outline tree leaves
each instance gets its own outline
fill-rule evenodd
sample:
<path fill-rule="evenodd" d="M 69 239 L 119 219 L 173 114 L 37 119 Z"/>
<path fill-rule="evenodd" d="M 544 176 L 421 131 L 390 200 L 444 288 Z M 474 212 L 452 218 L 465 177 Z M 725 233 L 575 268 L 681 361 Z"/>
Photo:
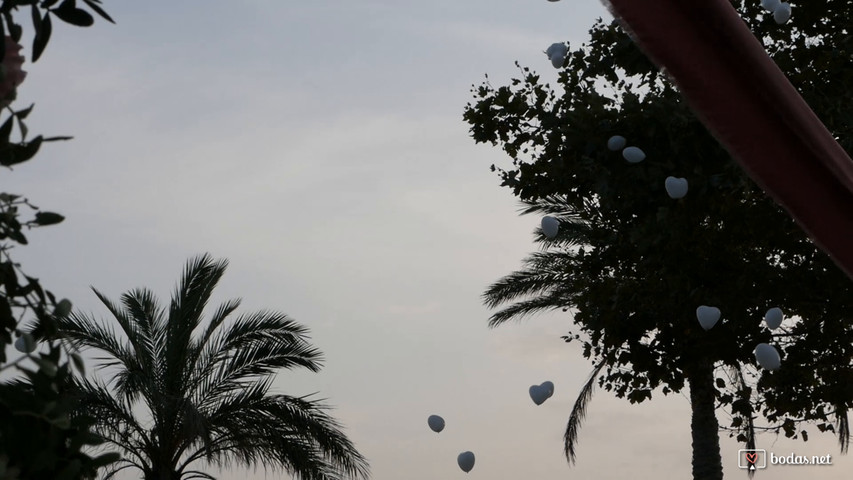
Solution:
<path fill-rule="evenodd" d="M 99 1 L 97 0 L 83 0 L 89 7 L 103 18 L 111 23 L 115 23 L 111 17 L 98 5 Z"/>
<path fill-rule="evenodd" d="M 42 211 L 36 213 L 35 217 L 35 221 L 38 225 L 43 226 L 51 225 L 61 223 L 65 217 L 59 214 L 52 212 L 40 212 Z"/>
<path fill-rule="evenodd" d="M 76 7 L 76 0 L 64 0 L 58 7 L 50 11 L 65 22 L 75 26 L 86 27 L 93 25 L 94 19 L 91 14 L 81 9 Z"/>
<path fill-rule="evenodd" d="M 46 47 L 50 39 L 52 31 L 52 25 L 49 13 L 45 13 L 44 17 L 40 21 L 39 26 L 36 30 L 36 34 L 33 40 L 33 47 L 32 62 L 36 62 L 40 58 Z M 36 18 L 34 14 L 34 20 Z"/>

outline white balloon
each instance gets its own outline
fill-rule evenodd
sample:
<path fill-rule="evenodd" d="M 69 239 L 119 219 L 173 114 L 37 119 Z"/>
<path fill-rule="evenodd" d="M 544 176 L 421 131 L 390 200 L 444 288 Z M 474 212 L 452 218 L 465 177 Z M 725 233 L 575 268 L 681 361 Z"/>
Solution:
<path fill-rule="evenodd" d="M 780 326 L 783 320 L 783 313 L 781 309 L 775 307 L 768 310 L 765 315 L 764 319 L 768 327 L 772 330 L 774 330 Z"/>
<path fill-rule="evenodd" d="M 544 388 L 547 394 L 548 399 L 549 398 L 553 395 L 554 391 L 554 384 L 550 381 L 546 381 L 546 382 L 541 383 L 540 388 Z"/>
<path fill-rule="evenodd" d="M 766 11 L 770 12 L 774 12 L 777 7 L 779 6 L 780 2 L 780 0 L 761 0 L 761 5 Z"/>
<path fill-rule="evenodd" d="M 549 46 L 545 53 L 550 58 L 559 53 L 563 55 L 568 51 L 564 43 L 554 43 Z"/>
<path fill-rule="evenodd" d="M 630 163 L 638 163 L 644 160 L 646 156 L 644 152 L 640 148 L 632 146 L 629 146 L 624 149 L 622 153 L 624 158 Z"/>
<path fill-rule="evenodd" d="M 607 144 L 608 149 L 612 151 L 616 151 L 620 150 L 624 148 L 626 144 L 626 139 L 621 136 L 618 135 L 610 137 Z"/>
<path fill-rule="evenodd" d="M 566 57 L 568 53 L 568 47 L 563 43 L 554 43 L 546 49 L 546 54 L 551 61 L 552 65 L 556 68 L 561 68 L 563 65 Z"/>
<path fill-rule="evenodd" d="M 31 335 L 25 333 L 21 336 L 15 340 L 14 345 L 15 349 L 22 353 L 32 353 L 36 348 L 36 344 Z"/>
<path fill-rule="evenodd" d="M 464 472 L 468 473 L 473 469 L 475 462 L 475 457 L 473 453 L 469 451 L 466 451 L 459 454 L 457 460 L 458 465 Z"/>
<path fill-rule="evenodd" d="M 771 345 L 764 343 L 759 343 L 755 349 L 754 354 L 759 365 L 768 370 L 775 370 L 779 368 L 781 364 L 780 356 L 777 350 Z"/>
<path fill-rule="evenodd" d="M 547 238 L 552 239 L 556 237 L 558 233 L 559 229 L 559 222 L 556 218 L 549 216 L 544 216 L 541 221 L 541 227 L 544 234 Z"/>
<path fill-rule="evenodd" d="M 791 13 L 791 5 L 786 2 L 781 2 L 773 11 L 773 16 L 776 23 L 780 25 L 786 23 L 790 19 Z"/>
<path fill-rule="evenodd" d="M 701 305 L 696 310 L 696 315 L 699 322 L 703 329 L 707 331 L 714 327 L 720 318 L 722 312 L 716 307 Z"/>
<path fill-rule="evenodd" d="M 442 431 L 445 426 L 445 422 L 443 418 L 437 415 L 430 415 L 428 418 L 428 424 L 431 430 L 437 433 Z"/>
<path fill-rule="evenodd" d="M 670 176 L 666 178 L 665 183 L 665 189 L 670 198 L 674 199 L 678 199 L 682 198 L 687 195 L 688 189 L 688 183 L 686 179 L 682 178 L 678 178 Z"/>
<path fill-rule="evenodd" d="M 529 394 L 531 398 L 536 405 L 541 405 L 548 397 L 546 389 L 538 385 L 532 385 L 529 389 Z"/>

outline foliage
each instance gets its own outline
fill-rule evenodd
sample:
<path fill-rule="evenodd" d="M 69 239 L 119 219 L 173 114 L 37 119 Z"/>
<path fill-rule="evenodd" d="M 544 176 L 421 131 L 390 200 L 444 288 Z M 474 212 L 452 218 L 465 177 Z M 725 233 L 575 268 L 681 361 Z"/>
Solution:
<path fill-rule="evenodd" d="M 683 390 L 691 368 L 708 361 L 718 368 L 714 382 L 716 402 L 732 415 L 731 429 L 741 442 L 753 443 L 754 420 L 764 416 L 771 429 L 791 437 L 809 438 L 800 423 L 815 422 L 819 430 L 837 432 L 843 452 L 848 444 L 847 412 L 853 405 L 853 323 L 853 284 L 777 205 L 754 184 L 694 116 L 664 72 L 657 71 L 616 22 L 597 21 L 586 44 L 570 50 L 554 89 L 527 67 L 506 86 L 495 87 L 488 81 L 472 90 L 476 100 L 463 113 L 475 141 L 499 146 L 513 159 L 510 168 L 491 168 L 525 205 L 524 213 L 550 214 L 560 219 L 560 234 L 553 240 L 537 236 L 543 250 L 526 259 L 523 268 L 493 284 L 484 295 L 488 306 L 504 306 L 491 317 L 491 326 L 546 310 L 571 311 L 577 329 L 564 339 L 582 342 L 585 357 L 605 365 L 598 384 L 635 404 L 650 399 L 655 388 L 666 394 Z M 839 0 L 822 0 L 796 5 L 790 22 L 780 26 L 753 1 L 735 4 L 743 18 L 801 94 L 848 152 L 853 151 L 853 95 L 851 91 L 853 43 L 847 27 L 853 11 L 853 3 Z M 752 351 L 760 341 L 776 345 L 782 356 L 782 368 L 773 372 L 755 370 Z M 648 155 L 644 162 L 631 164 L 605 146 L 612 135 L 622 135 Z M 701 329 L 694 311 L 702 304 L 720 307 L 724 317 L 710 332 Z M 682 200 L 669 199 L 663 188 L 667 176 L 684 177 L 689 181 L 689 193 Z M 782 329 L 771 333 L 760 323 L 765 311 L 778 305 L 789 318 Z"/>
<path fill-rule="evenodd" d="M 161 307 L 153 293 L 143 288 L 123 294 L 119 305 L 95 291 L 114 319 L 109 325 L 77 312 L 58 321 L 63 338 L 74 346 L 97 349 L 101 355 L 100 366 L 111 370 L 107 381 L 82 379 L 77 383 L 81 402 L 78 410 L 96 416 L 95 431 L 127 455 L 106 477 L 128 467 L 140 470 L 146 479 L 214 478 L 207 473 L 189 468 L 198 460 L 221 465 L 233 459 L 244 466 L 279 467 L 304 480 L 322 480 L 367 476 L 368 465 L 319 401 L 269 393 L 276 370 L 301 367 L 318 372 L 322 354 L 307 342 L 307 329 L 281 313 L 263 311 L 241 315 L 232 322 L 225 322 L 238 307 L 241 301 L 233 299 L 219 306 L 205 326 L 202 313 L 228 264 L 205 255 L 190 260 L 168 307 Z"/>
<path fill-rule="evenodd" d="M 71 303 L 67 300 L 57 301 L 54 295 L 42 287 L 38 279 L 26 275 L 10 254 L 15 247 L 28 244 L 24 230 L 61 223 L 65 218 L 57 213 L 41 210 L 20 195 L 0 192 L 0 346 L 0 369 L 7 377 L 0 385 L 0 480 L 49 478 L 54 479 L 93 478 L 98 469 L 115 461 L 117 454 L 104 453 L 94 458 L 82 450 L 103 442 L 88 430 L 93 418 L 83 415 L 71 419 L 71 414 L 76 404 L 70 393 L 72 385 L 71 365 L 83 369 L 83 361 L 52 338 L 56 332 L 56 320 L 70 313 Z M 29 7 L 35 32 L 33 61 L 37 60 L 50 39 L 50 17 L 54 16 L 74 25 L 87 26 L 92 24 L 90 14 L 76 7 L 74 0 L 36 2 L 24 0 L 5 0 L 0 5 L 0 28 L 19 43 L 23 30 L 13 15 L 20 8 Z M 22 110 L 8 108 L 9 116 L 0 126 L 0 166 L 10 168 L 33 158 L 45 142 L 66 140 L 70 137 L 44 137 L 39 135 L 27 141 L 28 129 L 24 121 L 32 110 L 32 106 Z M 18 336 L 19 347 L 29 352 L 8 363 L 6 355 L 7 348 L 13 341 L 13 334 Z M 111 21 L 96 0 L 83 0 L 92 10 Z M 36 330 L 24 334 L 22 323 L 28 318 L 39 326 Z M 20 135 L 20 141 L 14 141 L 11 137 L 16 124 Z M 18 377 L 9 379 L 8 374 L 18 372 Z M 0 49 L 0 61 L 6 50 Z M 37 347 L 36 341 L 47 338 Z M 28 211 L 32 216 L 22 217 Z"/>

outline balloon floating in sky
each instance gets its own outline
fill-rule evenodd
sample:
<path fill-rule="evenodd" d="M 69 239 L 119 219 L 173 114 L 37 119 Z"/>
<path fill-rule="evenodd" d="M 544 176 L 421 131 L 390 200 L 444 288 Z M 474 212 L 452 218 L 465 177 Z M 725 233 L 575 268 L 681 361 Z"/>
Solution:
<path fill-rule="evenodd" d="M 625 137 L 617 135 L 610 137 L 607 143 L 608 149 L 612 151 L 617 151 L 623 149 L 627 143 Z"/>
<path fill-rule="evenodd" d="M 720 318 L 722 312 L 716 307 L 701 305 L 696 310 L 696 315 L 699 322 L 703 329 L 707 331 L 714 327 Z"/>
<path fill-rule="evenodd" d="M 563 64 L 568 53 L 568 47 L 563 43 L 555 43 L 548 47 L 545 53 L 551 61 L 552 65 L 556 68 L 560 68 Z"/>
<path fill-rule="evenodd" d="M 644 160 L 646 156 L 644 152 L 640 148 L 632 146 L 629 146 L 624 149 L 622 153 L 624 158 L 630 163 L 638 163 Z"/>
<path fill-rule="evenodd" d="M 678 199 L 682 198 L 687 195 L 688 189 L 688 183 L 686 179 L 682 178 L 678 178 L 670 176 L 666 178 L 665 183 L 665 189 L 670 198 L 674 199 Z"/>
<path fill-rule="evenodd" d="M 22 353 L 28 354 L 33 352 L 36 348 L 36 344 L 31 335 L 27 334 L 22 334 L 14 343 L 15 349 Z"/>
<path fill-rule="evenodd" d="M 536 405 L 540 405 L 549 398 L 553 395 L 554 387 L 553 382 L 547 381 L 539 385 L 532 385 L 529 389 L 529 394 L 531 398 Z"/>
<path fill-rule="evenodd" d="M 442 431 L 445 426 L 445 422 L 443 418 L 437 415 L 430 415 L 428 418 L 428 424 L 431 430 L 437 433 Z"/>
<path fill-rule="evenodd" d="M 780 4 L 780 0 L 761 0 L 761 6 L 767 11 L 773 13 L 779 5 Z"/>
<path fill-rule="evenodd" d="M 791 5 L 786 2 L 781 2 L 773 11 L 773 16 L 776 23 L 780 25 L 786 23 L 790 19 L 791 13 Z"/>
<path fill-rule="evenodd" d="M 544 234 L 547 238 L 552 239 L 556 237 L 558 233 L 559 229 L 559 221 L 555 218 L 550 216 L 546 216 L 542 218 L 541 225 L 542 230 Z"/>
<path fill-rule="evenodd" d="M 462 470 L 467 473 L 473 469 L 475 462 L 475 457 L 473 453 L 469 451 L 464 452 L 460 453 L 457 459 L 457 463 Z"/>
<path fill-rule="evenodd" d="M 768 327 L 772 330 L 774 330 L 780 326 L 783 320 L 783 313 L 780 308 L 775 307 L 768 310 L 765 315 L 764 319 Z"/>
<path fill-rule="evenodd" d="M 779 368 L 781 364 L 780 356 L 777 350 L 771 345 L 764 343 L 759 343 L 755 349 L 754 354 L 759 365 L 768 370 L 775 370 Z"/>

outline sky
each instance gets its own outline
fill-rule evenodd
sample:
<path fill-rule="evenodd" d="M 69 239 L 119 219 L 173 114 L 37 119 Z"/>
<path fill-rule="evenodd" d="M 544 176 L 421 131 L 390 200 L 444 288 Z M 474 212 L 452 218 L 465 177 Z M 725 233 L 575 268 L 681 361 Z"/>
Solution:
<path fill-rule="evenodd" d="M 33 133 L 75 136 L 73 141 L 45 145 L 34 160 L 3 174 L 0 190 L 25 194 L 35 205 L 67 216 L 63 224 L 30 232 L 30 245 L 16 252 L 16 259 L 58 297 L 69 297 L 79 311 L 108 318 L 89 286 L 114 299 L 134 287 L 147 286 L 167 301 L 189 257 L 206 252 L 231 262 L 213 303 L 242 297 L 242 313 L 266 308 L 283 312 L 310 328 L 312 342 L 325 353 L 324 369 L 318 374 L 286 370 L 276 377 L 275 391 L 299 396 L 319 391 L 371 466 L 373 480 L 582 478 L 604 480 L 632 477 L 664 479 L 690 478 L 690 403 L 684 395 L 654 395 L 652 402 L 636 406 L 597 391 L 580 434 L 577 464 L 569 467 L 562 452 L 562 435 L 573 401 L 592 367 L 577 347 L 560 339 L 572 326 L 568 314 L 550 314 L 489 330 L 481 295 L 489 284 L 521 267 L 521 260 L 537 248 L 533 241 L 539 218 L 518 215 L 520 206 L 488 166 L 510 161 L 495 147 L 474 144 L 461 117 L 472 87 L 488 77 L 498 86 L 517 74 L 516 59 L 554 82 L 557 73 L 543 52 L 553 42 L 581 43 L 597 16 L 610 17 L 597 0 L 556 2 L 509 0 L 357 1 L 105 1 L 116 26 L 100 21 L 86 30 L 55 22 L 52 41 L 38 63 L 29 63 L 17 106 L 37 103 L 27 123 Z M 814 432 L 807 443 L 761 434 L 758 447 L 778 455 L 832 455 L 834 466 L 770 466 L 756 478 L 830 480 L 848 478 L 853 459 L 840 456 L 835 438 Z M 223 480 L 290 478 L 279 472 L 209 469 Z M 737 442 L 722 435 L 724 473 L 737 479 Z M 555 395 L 539 407 L 530 400 L 527 388 L 546 380 L 555 382 Z M 466 476 L 456 464 L 457 454 L 468 449 L 476 454 L 475 468 Z M 443 416 L 448 426 L 437 435 L 425 423 L 431 413 Z"/>

